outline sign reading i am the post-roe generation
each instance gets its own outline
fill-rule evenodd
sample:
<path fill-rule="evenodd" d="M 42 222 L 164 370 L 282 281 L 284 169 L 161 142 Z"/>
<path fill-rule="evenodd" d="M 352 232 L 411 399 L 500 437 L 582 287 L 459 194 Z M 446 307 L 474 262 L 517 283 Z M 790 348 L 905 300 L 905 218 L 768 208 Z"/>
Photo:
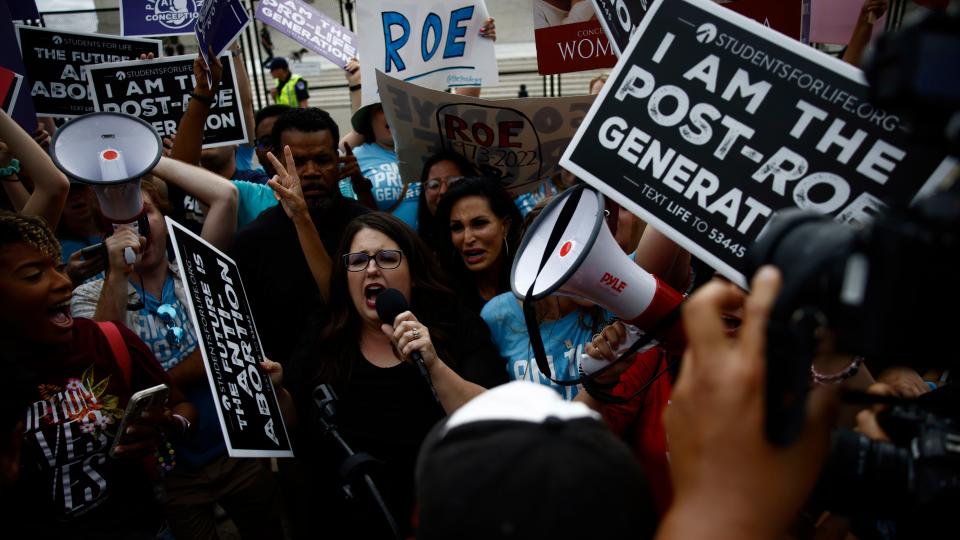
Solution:
<path fill-rule="evenodd" d="M 867 222 L 889 201 L 908 202 L 944 178 L 952 164 L 942 153 L 911 141 L 898 116 L 870 104 L 863 72 L 707 0 L 655 1 L 563 157 L 560 164 L 653 225 L 743 287 L 747 282 L 743 272 L 747 250 L 776 210 L 794 207 L 829 215 L 842 222 Z"/>
<path fill-rule="evenodd" d="M 187 296 L 187 303 L 196 333 L 229 456 L 234 457 L 293 457 L 292 447 L 271 379 L 259 365 L 265 358 L 244 288 L 235 261 L 167 216 L 166 224 Z"/>
<path fill-rule="evenodd" d="M 88 86 L 85 73 L 81 68 L 86 65 L 137 59 L 142 54 L 152 53 L 158 58 L 161 53 L 159 41 L 139 38 L 125 38 L 109 35 L 67 32 L 27 26 L 17 26 L 18 37 L 31 95 L 38 116 L 72 117 L 94 112 L 94 105 L 88 93 Z"/>
<path fill-rule="evenodd" d="M 97 111 L 119 112 L 138 117 L 151 124 L 161 137 L 167 137 L 176 133 L 180 121 L 191 99 L 190 94 L 196 85 L 193 66 L 196 58 L 192 54 L 151 60 L 110 63 L 84 67 L 89 81 L 92 98 Z M 237 90 L 237 75 L 228 55 L 224 55 L 220 58 L 223 69 L 221 82 L 210 107 L 210 113 L 206 118 L 203 134 L 203 149 L 242 143 L 248 140 L 245 120 Z"/>

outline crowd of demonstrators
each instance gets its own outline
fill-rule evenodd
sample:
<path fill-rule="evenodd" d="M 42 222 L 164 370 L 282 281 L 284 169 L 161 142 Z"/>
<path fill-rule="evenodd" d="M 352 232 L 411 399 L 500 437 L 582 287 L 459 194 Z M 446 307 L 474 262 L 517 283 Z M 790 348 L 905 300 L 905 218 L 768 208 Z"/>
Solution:
<path fill-rule="evenodd" d="M 511 290 L 509 280 L 515 253 L 519 247 L 522 218 L 512 198 L 501 184 L 482 177 L 474 177 L 455 183 L 439 202 L 435 218 L 437 230 L 438 254 L 442 266 L 454 284 L 454 289 L 468 308 L 479 314 L 484 304 L 495 296 Z"/>

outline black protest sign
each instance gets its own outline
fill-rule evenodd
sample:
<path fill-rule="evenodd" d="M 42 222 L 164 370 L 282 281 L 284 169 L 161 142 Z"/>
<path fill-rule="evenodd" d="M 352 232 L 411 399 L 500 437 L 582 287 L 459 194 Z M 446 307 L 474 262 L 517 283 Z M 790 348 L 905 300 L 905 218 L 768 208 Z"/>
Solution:
<path fill-rule="evenodd" d="M 27 26 L 17 26 L 17 32 L 27 78 L 31 82 L 30 91 L 38 116 L 73 117 L 95 111 L 93 103 L 88 94 L 88 87 L 85 74 L 81 68 L 86 65 L 137 59 L 141 54 L 151 53 L 160 57 L 160 41 L 138 38 L 127 38 L 97 34 L 67 32 Z"/>
<path fill-rule="evenodd" d="M 293 457 L 292 448 L 271 380 L 259 365 L 264 355 L 243 285 L 235 261 L 174 221 L 166 217 L 167 227 L 179 266 L 179 271 L 186 290 L 191 318 L 196 332 L 229 455 L 233 457 Z"/>
<path fill-rule="evenodd" d="M 653 1 L 654 0 L 592 0 L 598 19 L 608 38 L 615 55 L 619 57 L 626 48 L 633 33 L 638 27 Z"/>
<path fill-rule="evenodd" d="M 884 201 L 906 202 L 940 182 L 951 166 L 941 153 L 910 141 L 897 116 L 870 105 L 862 72 L 707 0 L 671 0 L 654 3 L 562 159 L 561 165 L 644 219 L 728 277 L 745 286 L 744 261 L 749 246 L 777 210 L 794 207 L 829 215 L 843 222 L 866 222 L 885 206 Z"/>
<path fill-rule="evenodd" d="M 151 124 L 162 138 L 175 133 L 195 87 L 193 65 L 195 57 L 187 55 L 154 60 L 132 61 L 102 64 L 85 68 L 86 76 L 90 83 L 91 95 L 96 110 L 118 112 L 138 117 Z M 222 81 L 206 120 L 203 137 L 203 148 L 209 148 L 247 142 L 247 129 L 237 89 L 236 74 L 228 54 L 221 57 L 223 67 Z"/>

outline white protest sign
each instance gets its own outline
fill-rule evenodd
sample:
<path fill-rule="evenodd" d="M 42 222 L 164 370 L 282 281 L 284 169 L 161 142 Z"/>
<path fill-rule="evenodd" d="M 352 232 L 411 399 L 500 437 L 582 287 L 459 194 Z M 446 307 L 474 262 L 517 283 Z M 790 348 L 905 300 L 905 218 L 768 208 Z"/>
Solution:
<path fill-rule="evenodd" d="M 487 100 L 432 90 L 391 78 L 377 71 L 383 102 L 383 109 L 393 135 L 402 179 L 407 183 L 418 181 L 424 162 L 435 153 L 448 150 L 459 153 L 476 166 L 481 175 L 498 180 L 516 194 L 534 190 L 542 179 L 559 174 L 559 159 L 594 101 L 594 96 L 585 95 L 557 98 L 534 98 Z"/>
<path fill-rule="evenodd" d="M 480 36 L 480 31 L 489 15 L 483 0 L 366 0 L 358 5 L 363 105 L 379 102 L 375 73 L 379 70 L 392 77 L 426 87 L 441 90 L 451 87 L 476 86 L 496 86 L 499 82 L 493 40 Z"/>

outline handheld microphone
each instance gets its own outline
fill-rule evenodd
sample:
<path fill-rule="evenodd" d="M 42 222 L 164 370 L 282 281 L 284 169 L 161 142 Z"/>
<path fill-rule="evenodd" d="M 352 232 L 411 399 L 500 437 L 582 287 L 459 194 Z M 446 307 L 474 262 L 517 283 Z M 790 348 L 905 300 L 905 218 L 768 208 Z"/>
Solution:
<path fill-rule="evenodd" d="M 409 304 L 401 292 L 392 288 L 387 288 L 376 296 L 376 309 L 378 316 L 383 323 L 393 326 L 396 318 L 399 314 L 410 310 Z M 433 384 L 422 356 L 419 351 L 413 351 L 410 356 L 418 368 L 421 375 L 427 383 L 434 397 L 438 404 L 442 405 Z"/>

